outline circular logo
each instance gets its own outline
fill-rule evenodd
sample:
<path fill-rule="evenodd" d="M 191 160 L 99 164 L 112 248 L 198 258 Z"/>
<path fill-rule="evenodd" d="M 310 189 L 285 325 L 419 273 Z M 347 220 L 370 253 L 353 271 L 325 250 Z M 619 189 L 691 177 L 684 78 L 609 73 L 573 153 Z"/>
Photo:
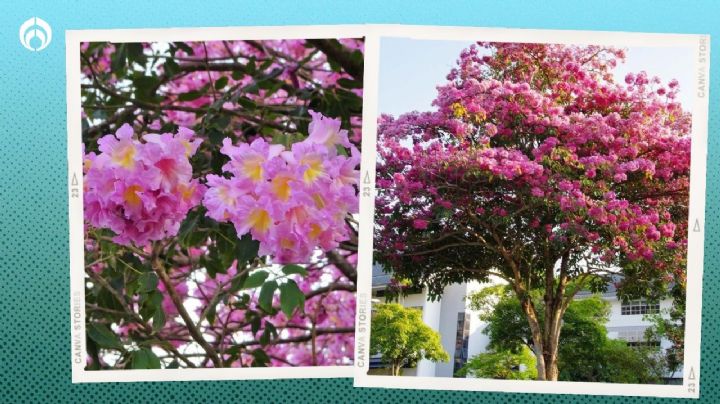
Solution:
<path fill-rule="evenodd" d="M 32 17 L 23 23 L 20 27 L 19 36 L 21 44 L 28 50 L 36 52 L 43 50 L 51 43 L 52 37 L 52 30 L 48 23 L 39 17 Z"/>

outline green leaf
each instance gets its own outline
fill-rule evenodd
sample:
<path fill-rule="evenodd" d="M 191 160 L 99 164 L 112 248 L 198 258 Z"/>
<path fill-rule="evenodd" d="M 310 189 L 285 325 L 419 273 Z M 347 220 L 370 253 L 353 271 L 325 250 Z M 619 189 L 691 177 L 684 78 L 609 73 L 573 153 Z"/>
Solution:
<path fill-rule="evenodd" d="M 247 61 L 245 65 L 245 69 L 247 70 L 248 74 L 253 75 L 256 73 L 257 69 L 256 62 L 256 58 L 252 55 Z"/>
<path fill-rule="evenodd" d="M 96 300 L 98 305 L 112 310 L 118 311 L 122 311 L 123 307 L 106 288 L 101 288 L 97 294 Z"/>
<path fill-rule="evenodd" d="M 118 259 L 117 266 L 119 270 L 124 271 L 131 273 L 143 272 L 149 269 L 143 264 L 138 257 L 131 253 L 125 253 Z"/>
<path fill-rule="evenodd" d="M 246 109 L 252 110 L 257 108 L 257 104 L 252 100 L 246 97 L 238 97 L 236 101 L 239 105 Z"/>
<path fill-rule="evenodd" d="M 92 358 L 99 358 L 99 349 L 95 341 L 89 338 L 86 338 L 86 347 L 88 355 Z M 100 370 L 100 365 L 99 361 L 92 360 L 92 363 L 87 366 L 86 370 Z"/>
<path fill-rule="evenodd" d="M 205 93 L 204 89 L 199 89 L 201 90 L 192 91 L 185 93 L 179 95 L 178 98 L 179 101 L 192 101 L 197 99 L 203 96 Z"/>
<path fill-rule="evenodd" d="M 245 72 L 241 70 L 234 70 L 231 74 L 232 79 L 238 81 L 245 75 Z"/>
<path fill-rule="evenodd" d="M 252 297 L 248 294 L 243 294 L 239 296 L 238 297 L 236 301 L 232 303 L 232 306 L 236 308 L 243 309 L 243 310 L 248 308 L 251 298 Z"/>
<path fill-rule="evenodd" d="M 270 359 L 263 349 L 257 348 L 251 352 L 254 359 L 252 363 L 251 367 L 266 367 L 269 362 L 270 364 Z"/>
<path fill-rule="evenodd" d="M 265 59 L 261 65 L 256 69 L 258 70 L 263 71 L 269 67 L 275 62 L 274 58 L 267 58 L 269 59 Z"/>
<path fill-rule="evenodd" d="M 244 283 L 242 289 L 249 289 L 256 288 L 262 285 L 268 277 L 269 273 L 260 269 L 259 271 L 256 271 L 249 276 Z"/>
<path fill-rule="evenodd" d="M 164 71 L 166 75 L 171 76 L 175 75 L 176 73 L 180 71 L 180 67 L 175 60 L 171 58 L 167 58 L 164 63 L 163 66 Z"/>
<path fill-rule="evenodd" d="M 204 267 L 207 271 L 209 276 L 214 280 L 217 273 L 225 273 L 227 268 L 225 267 L 217 256 L 213 256 L 213 249 L 210 250 L 211 256 L 202 256 L 200 260 L 200 265 Z"/>
<path fill-rule="evenodd" d="M 250 234 L 244 234 L 239 240 L 236 244 L 236 258 L 238 261 L 238 267 L 243 267 L 248 262 L 252 260 L 258 256 L 259 246 L 259 241 L 253 240 Z"/>
<path fill-rule="evenodd" d="M 132 79 L 133 83 L 135 86 L 135 94 L 137 99 L 144 101 L 155 102 L 155 91 L 157 90 L 159 83 L 158 77 L 154 76 L 138 76 Z"/>
<path fill-rule="evenodd" d="M 150 348 L 140 348 L 142 349 L 132 352 L 131 357 L 131 369 L 161 369 L 161 364 L 160 360 L 154 353 Z"/>
<path fill-rule="evenodd" d="M 230 288 L 228 290 L 228 294 L 232 295 L 241 290 L 243 285 L 247 279 L 247 275 L 245 274 L 244 276 L 242 275 L 233 278 L 232 282 L 231 280 Z M 243 295 L 241 296 L 245 296 L 247 295 Z"/>
<path fill-rule="evenodd" d="M 209 138 L 211 144 L 216 145 L 221 145 L 223 141 L 227 136 L 224 132 L 213 127 L 208 130 L 208 140 Z"/>
<path fill-rule="evenodd" d="M 206 211 L 204 207 L 201 207 L 190 211 L 181 225 L 177 236 L 181 246 L 185 248 L 196 245 L 206 240 L 208 236 L 207 232 L 198 230 L 199 225 L 204 222 Z"/>
<path fill-rule="evenodd" d="M 153 272 L 144 272 L 139 276 L 138 281 L 139 287 L 137 292 L 144 293 L 153 291 L 157 289 L 158 279 L 157 275 Z"/>
<path fill-rule="evenodd" d="M 285 275 L 300 274 L 303 276 L 307 276 L 307 270 L 303 267 L 299 265 L 293 264 L 289 264 L 291 265 L 285 265 L 282 269 L 282 271 Z"/>
<path fill-rule="evenodd" d="M 229 80 L 227 76 L 223 76 L 221 77 L 215 81 L 214 86 L 216 90 L 220 90 L 224 88 L 227 84 Z"/>
<path fill-rule="evenodd" d="M 258 300 L 258 304 L 260 308 L 267 312 L 272 312 L 272 306 L 273 298 L 275 291 L 278 287 L 277 282 L 273 280 L 265 283 L 261 288 Z"/>
<path fill-rule="evenodd" d="M 90 323 L 87 330 L 87 334 L 91 339 L 97 343 L 97 345 L 103 348 L 116 349 L 123 349 L 123 345 L 117 335 L 115 335 L 105 324 Z"/>
<path fill-rule="evenodd" d="M 140 305 L 141 303 L 140 314 L 143 319 L 147 320 L 151 319 L 155 315 L 157 310 L 161 310 L 163 298 L 163 294 L 156 290 L 144 294 L 140 294 Z"/>
<path fill-rule="evenodd" d="M 152 319 L 152 327 L 155 332 L 160 331 L 164 326 L 166 322 L 166 316 L 164 311 L 161 306 L 156 308 L 155 312 Z"/>
<path fill-rule="evenodd" d="M 281 309 L 287 317 L 291 317 L 296 307 L 297 308 L 304 308 L 305 296 L 293 280 L 289 280 L 281 285 L 280 286 L 280 301 Z"/>
<path fill-rule="evenodd" d="M 190 232 L 194 230 L 198 223 L 200 218 L 199 212 L 201 209 L 191 210 L 187 215 L 181 224 L 178 233 L 178 237 L 180 241 L 182 245 L 184 240 Z"/>
<path fill-rule="evenodd" d="M 230 123 L 231 120 L 229 115 L 219 115 L 212 120 L 212 126 L 220 130 L 225 130 Z"/>
<path fill-rule="evenodd" d="M 331 69 L 332 70 L 339 73 L 342 70 L 341 65 L 334 61 L 334 60 L 331 59 L 327 61 Z"/>
<path fill-rule="evenodd" d="M 357 80 L 353 80 L 345 78 L 341 78 L 337 80 L 337 84 L 345 88 L 349 89 L 362 88 L 363 84 Z"/>
<path fill-rule="evenodd" d="M 141 43 L 127 43 L 126 45 L 127 49 L 127 53 L 129 61 L 134 62 L 144 65 L 148 61 L 144 54 L 144 50 Z"/>
<path fill-rule="evenodd" d="M 217 306 L 217 304 L 213 304 L 213 305 L 209 307 L 207 313 L 206 317 L 209 324 L 213 324 L 215 321 Z"/>
<path fill-rule="evenodd" d="M 251 332 L 253 335 L 257 334 L 260 329 L 260 328 L 262 321 L 262 317 L 255 311 L 248 310 L 246 313 L 245 320 L 246 322 L 250 322 L 251 326 Z"/>
<path fill-rule="evenodd" d="M 260 344 L 263 345 L 267 345 L 270 341 L 273 338 L 277 338 L 278 334 L 277 330 L 273 324 L 269 322 L 265 322 L 265 327 L 261 336 L 259 339 Z"/>
<path fill-rule="evenodd" d="M 111 56 L 111 71 L 118 73 L 124 69 L 126 65 L 127 53 L 127 49 L 126 44 L 119 44 L 116 48 L 115 52 Z"/>
<path fill-rule="evenodd" d="M 341 145 L 337 144 L 339 145 L 336 145 L 337 154 L 348 157 L 348 153 L 345 147 Z"/>

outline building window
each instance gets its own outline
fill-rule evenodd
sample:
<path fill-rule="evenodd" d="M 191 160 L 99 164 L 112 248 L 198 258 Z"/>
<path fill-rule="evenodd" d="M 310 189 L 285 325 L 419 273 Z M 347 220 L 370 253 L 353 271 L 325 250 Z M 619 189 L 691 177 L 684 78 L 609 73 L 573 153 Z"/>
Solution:
<path fill-rule="evenodd" d="M 654 340 L 650 341 L 627 341 L 627 346 L 632 347 L 660 347 L 660 341 Z"/>
<path fill-rule="evenodd" d="M 628 346 L 633 347 L 660 347 L 660 341 L 654 340 L 647 340 L 645 335 L 647 328 L 641 327 L 633 327 L 626 329 L 622 329 L 618 331 L 618 339 L 622 340 L 626 342 Z"/>
<path fill-rule="evenodd" d="M 458 313 L 456 338 L 454 358 L 453 375 L 454 375 L 464 366 L 467 361 L 468 357 L 469 333 L 470 327 L 470 314 L 465 312 Z"/>
<path fill-rule="evenodd" d="M 660 308 L 659 303 L 649 303 L 643 299 L 635 300 L 623 302 L 621 306 L 621 315 L 634 315 L 657 314 L 660 312 Z"/>

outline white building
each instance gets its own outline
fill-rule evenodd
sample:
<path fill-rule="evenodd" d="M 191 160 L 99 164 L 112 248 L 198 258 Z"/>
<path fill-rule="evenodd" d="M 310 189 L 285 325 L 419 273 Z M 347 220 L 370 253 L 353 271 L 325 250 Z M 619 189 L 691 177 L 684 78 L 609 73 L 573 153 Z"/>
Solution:
<path fill-rule="evenodd" d="M 490 338 L 482 332 L 487 324 L 479 319 L 479 313 L 469 307 L 469 301 L 464 298 L 488 285 L 476 282 L 453 284 L 445 287 L 442 297 L 439 301 L 428 301 L 426 290 L 399 298 L 399 303 L 404 306 L 420 309 L 423 314 L 423 321 L 429 326 L 440 333 L 442 345 L 452 359 L 447 363 L 436 363 L 424 360 L 420 362 L 416 368 L 407 368 L 402 372 L 404 376 L 452 377 L 472 356 L 485 352 Z M 626 340 L 630 345 L 640 345 L 645 343 L 645 330 L 652 324 L 644 319 L 644 315 L 658 313 L 664 311 L 672 306 L 672 299 L 666 299 L 657 304 L 649 304 L 643 301 L 634 301 L 624 304 L 617 298 L 615 289 L 612 285 L 600 296 L 610 303 L 609 321 L 605 324 L 609 338 Z M 382 300 L 391 276 L 383 272 L 381 267 L 375 265 L 373 269 L 372 293 L 374 298 Z M 673 375 L 667 373 L 666 378 L 673 379 L 682 378 L 682 368 Z M 371 358 L 371 367 L 381 367 L 380 358 Z M 671 347 L 671 342 L 663 339 L 660 343 L 662 350 Z M 582 291 L 577 294 L 576 299 L 592 296 L 589 292 Z"/>

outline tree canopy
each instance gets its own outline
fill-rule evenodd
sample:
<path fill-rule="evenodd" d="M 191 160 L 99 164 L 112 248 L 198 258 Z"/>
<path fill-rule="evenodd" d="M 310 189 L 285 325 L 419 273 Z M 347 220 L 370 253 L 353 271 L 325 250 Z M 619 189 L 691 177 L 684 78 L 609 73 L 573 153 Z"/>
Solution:
<path fill-rule="evenodd" d="M 404 307 L 396 303 L 374 304 L 371 324 L 370 355 L 381 355 L 383 362 L 390 364 L 392 376 L 400 375 L 403 367 L 415 367 L 420 360 L 424 359 L 436 362 L 449 360 L 449 356 L 442 346 L 439 333 L 425 324 L 422 319 L 422 312 L 416 309 Z"/>
<path fill-rule="evenodd" d="M 672 283 L 684 284 L 687 246 L 691 116 L 675 99 L 680 86 L 676 80 L 664 83 L 644 71 L 626 76 L 622 82 L 615 81 L 614 68 L 625 59 L 625 50 L 606 47 L 481 42 L 463 51 L 434 100 L 435 112 L 410 112 L 397 118 L 385 115 L 379 119 L 375 246 L 377 259 L 399 279 L 405 279 L 417 286 L 427 286 L 431 295 L 438 297 L 446 284 L 476 280 L 484 282 L 494 275 L 506 281 L 516 293 L 532 331 L 535 352 L 538 357 L 538 379 L 557 379 L 556 359 L 563 314 L 576 293 L 583 288 L 601 290 L 614 275 L 622 275 L 618 288 L 620 296 L 646 296 L 654 299 L 667 293 Z M 530 290 L 543 290 L 545 325 L 540 327 L 538 310 L 530 297 Z"/>

